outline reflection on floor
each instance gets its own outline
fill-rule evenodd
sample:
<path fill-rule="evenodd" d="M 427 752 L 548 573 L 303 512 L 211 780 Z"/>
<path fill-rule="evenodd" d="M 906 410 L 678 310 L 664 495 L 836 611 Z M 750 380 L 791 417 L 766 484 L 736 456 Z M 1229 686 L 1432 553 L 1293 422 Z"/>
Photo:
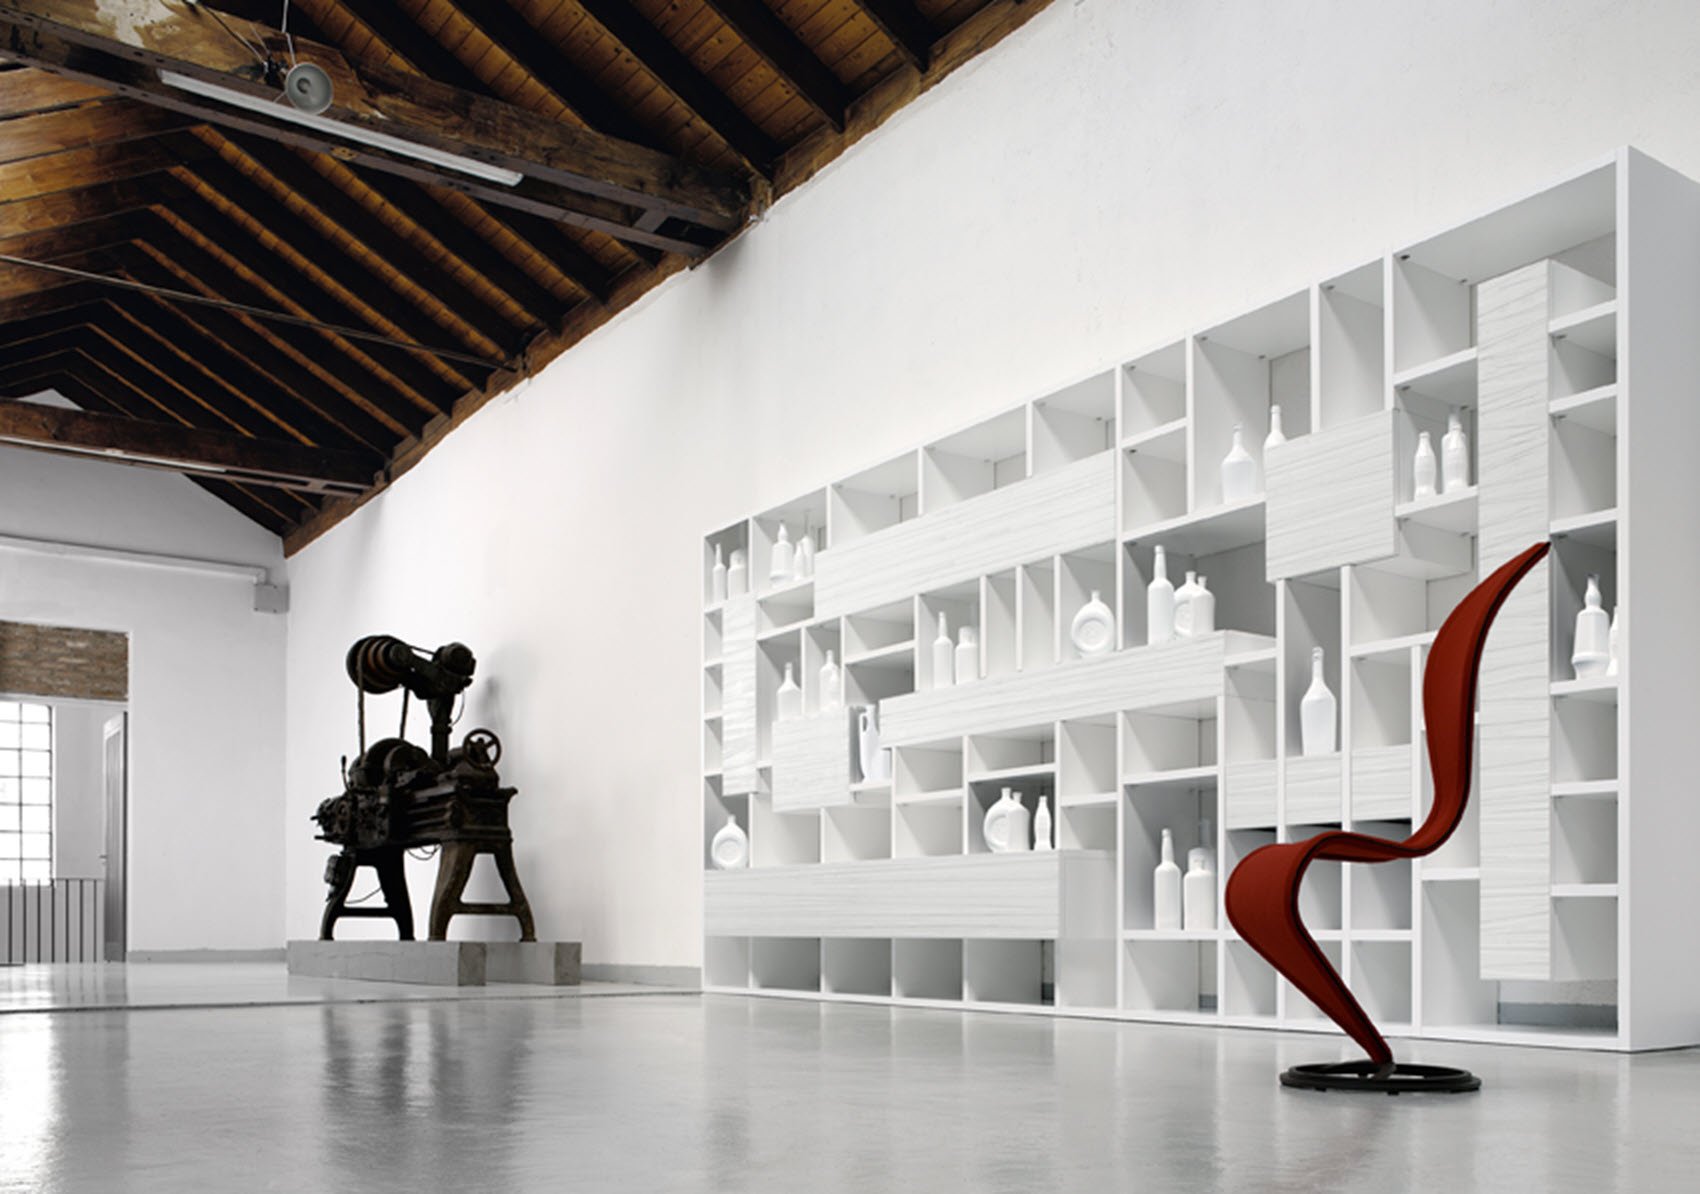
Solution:
<path fill-rule="evenodd" d="M 490 999 L 30 1015 L 0 1018 L 0 1189 L 55 1194 L 218 1191 L 718 1191 L 1153 1191 L 1657 1191 L 1689 1189 L 1700 1162 L 1700 1051 L 1618 1056 L 1422 1042 L 1409 1059 L 1465 1064 L 1484 1076 L 1485 1090 L 1466 1096 L 1355 1097 L 1283 1091 L 1274 1082 L 1279 1067 L 1344 1055 L 1344 1044 L 1324 1037 L 663 993 L 649 998 Z"/>

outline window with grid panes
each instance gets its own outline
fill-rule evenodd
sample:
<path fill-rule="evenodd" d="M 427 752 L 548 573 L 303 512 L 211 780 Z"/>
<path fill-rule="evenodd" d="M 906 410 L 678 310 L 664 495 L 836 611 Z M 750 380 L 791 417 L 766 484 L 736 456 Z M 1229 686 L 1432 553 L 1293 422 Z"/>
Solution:
<path fill-rule="evenodd" d="M 52 710 L 48 705 L 0 700 L 0 883 L 48 881 L 52 876 Z"/>

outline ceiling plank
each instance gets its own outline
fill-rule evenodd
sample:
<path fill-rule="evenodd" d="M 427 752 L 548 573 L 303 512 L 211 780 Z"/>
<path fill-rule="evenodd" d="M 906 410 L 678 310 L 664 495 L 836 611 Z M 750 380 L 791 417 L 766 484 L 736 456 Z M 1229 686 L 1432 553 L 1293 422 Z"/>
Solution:
<path fill-rule="evenodd" d="M 759 55 L 776 71 L 790 88 L 839 131 L 844 130 L 847 110 L 853 97 L 849 89 L 763 0 L 707 0 L 707 4 Z"/>
<path fill-rule="evenodd" d="M 124 101 L 111 101 L 5 120 L 0 131 L 0 164 L 92 146 L 119 144 L 187 128 L 195 122 L 190 117 L 161 108 Z M 8 115 L 0 108 L 0 118 Z"/>
<path fill-rule="evenodd" d="M 370 487 L 380 463 L 368 456 L 293 444 L 11 400 L 0 400 L 0 442 L 31 448 L 95 456 L 104 459 L 176 471 L 218 474 L 222 479 L 323 493 L 360 494 Z"/>
<path fill-rule="evenodd" d="M 125 180 L 23 199 L 9 197 L 0 190 L 0 236 L 13 236 L 41 230 L 65 228 L 87 220 L 100 219 L 115 213 L 139 209 L 155 201 L 157 179 L 125 179 Z"/>
<path fill-rule="evenodd" d="M 48 261 L 92 250 L 127 243 L 134 238 L 136 215 L 127 213 L 107 215 L 97 219 L 63 228 L 50 228 L 9 236 L 0 236 L 0 254 L 35 260 Z"/>
<path fill-rule="evenodd" d="M 0 165 L 0 192 L 10 203 L 160 172 L 209 155 L 212 151 L 192 138 L 178 133 L 153 140 L 93 146 Z"/>
<path fill-rule="evenodd" d="M 18 117 L 110 99 L 111 93 L 105 87 L 78 82 L 36 68 L 24 68 L 0 73 L 0 113 Z"/>
<path fill-rule="evenodd" d="M 106 291 L 94 283 L 76 282 L 69 285 L 13 299 L 0 300 L 0 326 L 39 315 L 81 308 L 103 301 Z"/>
<path fill-rule="evenodd" d="M 933 45 L 939 34 L 912 0 L 854 0 L 916 70 L 925 72 L 930 64 Z"/>

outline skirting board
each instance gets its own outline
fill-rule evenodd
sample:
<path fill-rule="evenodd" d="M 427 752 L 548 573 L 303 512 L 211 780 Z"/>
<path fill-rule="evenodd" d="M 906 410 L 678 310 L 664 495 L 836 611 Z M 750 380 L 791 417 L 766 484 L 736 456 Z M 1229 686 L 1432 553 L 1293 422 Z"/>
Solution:
<path fill-rule="evenodd" d="M 286 961 L 286 952 L 284 948 L 264 949 L 205 949 L 150 950 L 129 950 L 125 959 L 131 963 L 179 963 L 202 964 L 260 963 L 275 963 Z"/>
<path fill-rule="evenodd" d="M 585 981 L 610 982 L 700 990 L 702 986 L 702 967 L 647 964 L 583 963 L 582 974 Z"/>

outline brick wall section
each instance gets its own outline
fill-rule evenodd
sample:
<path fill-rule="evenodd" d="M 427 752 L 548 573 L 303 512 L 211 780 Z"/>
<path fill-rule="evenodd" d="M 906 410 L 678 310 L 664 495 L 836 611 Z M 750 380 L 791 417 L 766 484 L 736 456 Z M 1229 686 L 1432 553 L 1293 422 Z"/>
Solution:
<path fill-rule="evenodd" d="M 26 624 L 0 621 L 0 693 L 30 696 L 120 701 L 128 699 L 128 636 L 122 633 Z"/>

